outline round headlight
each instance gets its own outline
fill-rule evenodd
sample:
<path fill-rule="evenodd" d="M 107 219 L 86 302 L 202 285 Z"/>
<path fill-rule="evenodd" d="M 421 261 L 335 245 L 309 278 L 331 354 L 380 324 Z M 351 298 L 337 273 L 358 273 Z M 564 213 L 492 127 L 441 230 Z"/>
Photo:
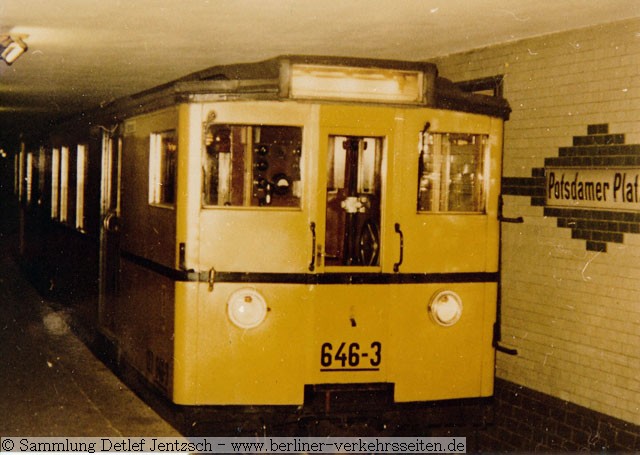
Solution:
<path fill-rule="evenodd" d="M 444 326 L 450 326 L 456 323 L 460 319 L 463 307 L 461 298 L 457 293 L 447 290 L 436 293 L 433 297 L 429 305 L 429 313 L 433 320 L 438 324 Z"/>
<path fill-rule="evenodd" d="M 265 300 L 261 294 L 255 290 L 251 289 L 240 289 L 231 294 L 228 300 L 227 311 L 229 319 L 239 328 L 248 329 L 256 327 L 262 323 L 266 317 L 267 313 L 267 305 Z"/>

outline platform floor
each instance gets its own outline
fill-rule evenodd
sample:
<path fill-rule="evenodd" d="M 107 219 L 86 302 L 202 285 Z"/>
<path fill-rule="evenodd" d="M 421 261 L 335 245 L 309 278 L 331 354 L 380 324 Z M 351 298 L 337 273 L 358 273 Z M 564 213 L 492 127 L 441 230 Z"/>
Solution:
<path fill-rule="evenodd" d="M 0 434 L 6 436 L 134 436 L 147 435 L 172 437 L 180 434 L 161 418 L 126 386 L 99 360 L 87 348 L 68 328 L 68 314 L 43 300 L 23 276 L 11 256 L 6 239 L 0 235 Z"/>

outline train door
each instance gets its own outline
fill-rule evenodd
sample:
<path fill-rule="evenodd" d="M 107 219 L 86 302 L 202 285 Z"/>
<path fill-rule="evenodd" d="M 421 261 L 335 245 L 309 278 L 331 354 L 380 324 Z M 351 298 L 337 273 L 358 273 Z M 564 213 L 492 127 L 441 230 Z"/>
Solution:
<path fill-rule="evenodd" d="M 118 291 L 120 244 L 119 222 L 120 216 L 120 183 L 122 143 L 120 138 L 116 137 L 110 131 L 104 131 L 102 138 L 102 161 L 101 194 L 100 252 L 100 276 L 98 322 L 100 328 L 108 335 L 114 333 L 115 321 L 114 306 Z"/>
<path fill-rule="evenodd" d="M 325 253 L 325 267 L 346 266 L 376 267 L 380 266 L 381 182 L 380 173 L 382 153 L 382 138 L 359 136 L 329 136 L 327 167 Z"/>

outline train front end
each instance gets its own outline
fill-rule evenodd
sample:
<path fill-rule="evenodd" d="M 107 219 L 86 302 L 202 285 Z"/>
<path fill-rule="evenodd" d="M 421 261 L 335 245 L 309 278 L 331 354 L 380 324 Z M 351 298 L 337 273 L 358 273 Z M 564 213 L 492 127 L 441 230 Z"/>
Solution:
<path fill-rule="evenodd" d="M 386 388 L 397 403 L 491 396 L 493 391 L 494 361 L 493 335 L 498 287 L 498 209 L 503 119 L 481 113 L 455 111 L 424 105 L 430 98 L 423 90 L 433 73 L 404 69 L 364 69 L 289 63 L 288 98 L 275 100 L 213 100 L 206 97 L 180 107 L 179 151 L 178 178 L 176 254 L 177 268 L 192 272 L 176 284 L 172 398 L 180 404 L 268 405 L 303 404 L 306 390 Z M 382 99 L 358 99 L 379 80 L 403 89 Z M 334 89 L 332 77 L 354 87 L 363 80 L 365 84 L 352 92 Z"/>

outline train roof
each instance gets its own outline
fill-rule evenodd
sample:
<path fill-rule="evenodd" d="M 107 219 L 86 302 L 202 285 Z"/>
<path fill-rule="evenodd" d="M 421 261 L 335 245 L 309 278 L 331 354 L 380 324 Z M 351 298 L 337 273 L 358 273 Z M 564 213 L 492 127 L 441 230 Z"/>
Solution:
<path fill-rule="evenodd" d="M 423 62 L 324 56 L 286 55 L 259 62 L 214 66 L 142 92 L 119 99 L 100 107 L 95 114 L 99 117 L 110 117 L 116 120 L 184 102 L 223 101 L 240 99 L 267 100 L 281 100 L 290 99 L 360 103 L 429 107 L 475 113 L 508 119 L 511 110 L 506 100 L 501 97 L 476 94 L 464 91 L 454 83 L 438 76 L 437 66 L 433 63 Z M 349 80 L 349 84 L 340 83 Z"/>

